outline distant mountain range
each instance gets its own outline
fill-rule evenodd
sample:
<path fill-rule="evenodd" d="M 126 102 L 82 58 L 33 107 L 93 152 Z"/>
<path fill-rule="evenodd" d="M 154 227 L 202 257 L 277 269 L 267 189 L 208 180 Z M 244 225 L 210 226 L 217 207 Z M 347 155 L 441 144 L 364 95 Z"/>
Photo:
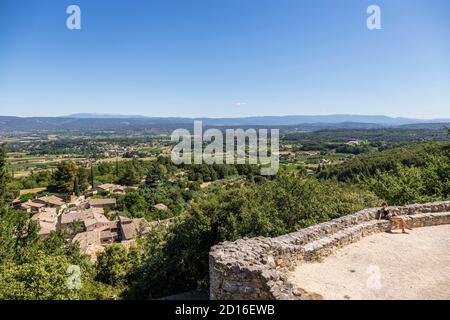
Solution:
<path fill-rule="evenodd" d="M 450 123 L 450 119 L 440 119 L 426 120 L 400 117 L 396 118 L 386 116 L 362 115 L 326 115 L 268 116 L 233 118 L 198 118 L 176 117 L 149 117 L 137 115 L 106 115 L 82 113 L 58 117 L 24 117 L 0 116 L 0 132 L 6 133 L 17 132 L 53 132 L 76 131 L 138 131 L 154 129 L 168 131 L 175 128 L 192 126 L 193 120 L 202 120 L 204 125 L 209 127 L 213 126 L 246 127 L 252 126 L 259 127 L 278 127 L 287 126 L 302 130 L 311 131 L 323 129 L 350 128 L 354 129 L 392 127 L 431 128 L 438 128 Z"/>
<path fill-rule="evenodd" d="M 436 123 L 449 122 L 450 118 L 446 119 L 434 119 L 428 120 L 400 117 L 392 117 L 381 115 L 348 115 L 344 114 L 324 115 L 301 115 L 279 116 L 260 116 L 248 117 L 226 118 L 212 118 L 202 117 L 198 118 L 178 117 L 150 117 L 139 115 L 111 115 L 83 113 L 62 116 L 62 118 L 87 119 L 139 119 L 158 122 L 174 121 L 180 123 L 189 123 L 195 120 L 201 120 L 208 125 L 295 125 L 302 124 L 325 123 L 366 123 L 382 125 L 386 126 L 391 125 L 395 126 L 408 124 L 425 123 Z"/>
<path fill-rule="evenodd" d="M 114 115 L 106 114 L 86 113 L 76 113 L 78 114 L 73 114 L 59 117 L 62 118 L 67 118 L 86 119 L 137 119 L 148 118 L 148 117 L 140 115 Z"/>

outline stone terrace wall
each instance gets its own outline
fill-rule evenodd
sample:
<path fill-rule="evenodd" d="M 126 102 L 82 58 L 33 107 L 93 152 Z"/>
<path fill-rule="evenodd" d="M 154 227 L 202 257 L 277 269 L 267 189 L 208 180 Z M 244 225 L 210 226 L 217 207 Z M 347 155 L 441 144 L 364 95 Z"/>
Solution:
<path fill-rule="evenodd" d="M 246 238 L 231 242 L 223 242 L 211 248 L 209 259 L 210 287 L 210 299 L 281 299 L 286 300 L 315 298 L 302 290 L 293 286 L 287 279 L 283 272 L 293 269 L 298 263 L 316 260 L 326 256 L 341 247 L 359 240 L 363 237 L 380 232 L 387 231 L 390 225 L 389 221 L 376 219 L 380 208 L 371 208 L 324 223 L 309 227 L 297 232 L 274 238 L 259 237 L 250 239 Z M 388 208 L 393 212 L 405 216 L 407 223 L 415 228 L 419 227 L 446 224 L 450 224 L 450 201 Z"/>

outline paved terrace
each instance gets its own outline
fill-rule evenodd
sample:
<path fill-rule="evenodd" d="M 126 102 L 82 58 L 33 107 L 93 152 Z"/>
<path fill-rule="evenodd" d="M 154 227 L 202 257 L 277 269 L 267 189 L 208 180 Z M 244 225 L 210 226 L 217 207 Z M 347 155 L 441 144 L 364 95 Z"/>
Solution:
<path fill-rule="evenodd" d="M 259 237 L 250 239 L 246 238 L 231 242 L 225 242 L 211 248 L 210 255 L 210 299 L 344 299 L 413 298 L 428 298 L 445 299 L 448 292 L 449 236 L 450 212 L 450 201 L 418 204 L 401 207 L 391 207 L 390 210 L 404 216 L 409 225 L 415 228 L 409 235 L 386 234 L 390 226 L 389 221 L 376 219 L 380 208 L 371 208 L 289 234 L 274 238 Z M 381 286 L 380 291 L 368 292 L 361 287 L 367 287 L 367 281 L 371 281 L 373 289 Z M 379 267 L 379 286 L 376 278 L 370 278 Z"/>
<path fill-rule="evenodd" d="M 381 233 L 370 236 L 340 249 L 334 254 L 319 262 L 300 264 L 294 271 L 287 274 L 288 280 L 308 292 L 313 292 L 328 300 L 356 299 L 360 300 L 397 299 L 425 300 L 430 299 L 450 299 L 450 225 L 443 225 L 411 230 L 409 235 L 398 233 Z"/>

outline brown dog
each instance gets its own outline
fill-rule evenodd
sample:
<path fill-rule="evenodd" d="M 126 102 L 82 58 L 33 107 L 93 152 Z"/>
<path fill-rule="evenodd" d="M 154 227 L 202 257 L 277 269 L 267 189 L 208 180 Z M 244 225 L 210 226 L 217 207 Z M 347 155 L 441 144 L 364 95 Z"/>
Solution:
<path fill-rule="evenodd" d="M 395 213 L 388 210 L 388 206 L 387 203 L 383 203 L 382 208 L 379 214 L 379 220 L 382 219 L 389 220 L 391 224 L 389 231 L 391 231 L 397 227 L 397 228 L 402 229 L 402 233 L 406 233 L 405 228 L 409 230 L 413 229 L 409 227 L 408 226 L 404 218 L 400 216 Z"/>

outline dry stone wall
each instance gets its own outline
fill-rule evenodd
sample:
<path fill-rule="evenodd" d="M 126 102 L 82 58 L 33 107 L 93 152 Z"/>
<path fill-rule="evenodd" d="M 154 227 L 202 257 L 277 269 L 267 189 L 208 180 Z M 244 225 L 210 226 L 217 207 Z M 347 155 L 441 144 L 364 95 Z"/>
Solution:
<path fill-rule="evenodd" d="M 255 238 L 246 238 L 231 242 L 223 242 L 211 248 L 209 257 L 210 299 L 280 299 L 284 300 L 311 299 L 315 297 L 292 285 L 287 279 L 285 272 L 294 268 L 299 263 L 317 260 L 327 256 L 337 249 L 348 244 L 355 242 L 366 236 L 380 232 L 387 231 L 390 226 L 390 222 L 385 220 L 378 220 L 378 213 L 381 208 L 369 208 L 328 222 L 309 227 L 297 232 L 274 238 L 259 237 Z M 406 222 L 414 228 L 444 224 L 450 224 L 450 201 L 447 201 L 388 208 L 393 212 L 406 217 Z"/>

